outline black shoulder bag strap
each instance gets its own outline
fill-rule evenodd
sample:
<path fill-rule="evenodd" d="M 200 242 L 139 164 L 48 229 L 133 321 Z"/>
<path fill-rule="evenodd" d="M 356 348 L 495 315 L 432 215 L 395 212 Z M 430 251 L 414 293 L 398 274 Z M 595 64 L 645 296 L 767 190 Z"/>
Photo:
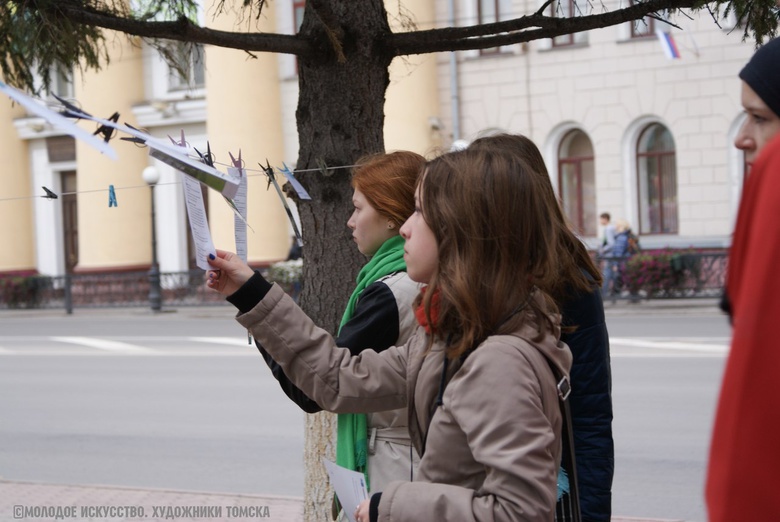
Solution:
<path fill-rule="evenodd" d="M 571 386 L 568 376 L 562 374 L 556 366 L 548 358 L 548 363 L 557 382 L 557 392 L 562 418 L 562 429 L 561 433 L 562 445 L 562 457 L 561 464 L 568 474 L 569 484 L 569 506 L 563 506 L 562 513 L 563 518 L 559 518 L 559 503 L 556 504 L 556 522 L 581 522 L 582 518 L 580 509 L 579 494 L 572 422 L 571 418 L 570 405 L 568 400 L 571 390 Z"/>

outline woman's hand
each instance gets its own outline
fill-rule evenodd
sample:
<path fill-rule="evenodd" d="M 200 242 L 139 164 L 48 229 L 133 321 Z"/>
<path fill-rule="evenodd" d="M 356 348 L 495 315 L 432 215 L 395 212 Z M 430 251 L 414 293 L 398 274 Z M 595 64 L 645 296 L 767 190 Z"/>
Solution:
<path fill-rule="evenodd" d="M 254 272 L 243 260 L 233 253 L 220 250 L 216 250 L 216 257 L 209 255 L 208 262 L 215 269 L 207 271 L 207 286 L 226 296 L 229 296 L 239 289 L 247 280 L 253 276 Z"/>
<path fill-rule="evenodd" d="M 370 506 L 370 499 L 366 499 L 359 504 L 356 509 L 354 514 L 356 522 L 370 522 L 369 508 Z"/>

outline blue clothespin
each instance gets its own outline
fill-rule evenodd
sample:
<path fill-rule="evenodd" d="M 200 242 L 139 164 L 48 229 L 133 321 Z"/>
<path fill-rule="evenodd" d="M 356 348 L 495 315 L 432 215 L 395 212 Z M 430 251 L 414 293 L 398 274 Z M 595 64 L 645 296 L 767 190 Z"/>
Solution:
<path fill-rule="evenodd" d="M 113 185 L 109 185 L 109 205 L 108 203 L 109 208 L 112 207 L 118 207 L 114 186 Z"/>
<path fill-rule="evenodd" d="M 284 176 L 291 185 L 301 200 L 311 200 L 311 197 L 301 184 L 295 178 L 293 174 L 290 170 L 288 166 L 283 162 L 283 168 L 279 169 L 279 170 Z"/>

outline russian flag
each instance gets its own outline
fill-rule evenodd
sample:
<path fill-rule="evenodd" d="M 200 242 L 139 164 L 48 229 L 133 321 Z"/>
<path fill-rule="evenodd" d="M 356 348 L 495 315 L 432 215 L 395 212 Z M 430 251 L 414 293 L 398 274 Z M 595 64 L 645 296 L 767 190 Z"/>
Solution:
<path fill-rule="evenodd" d="M 668 59 L 679 59 L 680 55 L 679 50 L 675 41 L 671 33 L 662 31 L 661 29 L 656 29 L 656 34 L 662 47 L 665 54 Z"/>

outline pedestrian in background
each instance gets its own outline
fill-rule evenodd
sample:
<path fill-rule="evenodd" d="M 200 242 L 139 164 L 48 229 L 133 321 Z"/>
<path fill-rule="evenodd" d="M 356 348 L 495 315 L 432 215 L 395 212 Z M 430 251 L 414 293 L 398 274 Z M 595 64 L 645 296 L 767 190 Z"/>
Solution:
<path fill-rule="evenodd" d="M 729 312 L 733 328 L 731 348 L 726 367 L 714 426 L 705 496 L 711 522 L 752 521 L 775 521 L 780 519 L 780 497 L 778 493 L 780 458 L 778 435 L 780 429 L 780 396 L 777 392 L 777 383 L 780 379 L 780 344 L 776 327 L 780 314 L 780 279 L 777 268 L 780 256 L 780 90 L 780 39 L 773 39 L 759 49 L 740 73 L 745 121 L 734 143 L 743 151 L 750 172 L 745 184 L 729 256 L 725 308 Z"/>
<path fill-rule="evenodd" d="M 629 248 L 629 241 L 631 234 L 631 229 L 629 223 L 623 219 L 619 219 L 615 221 L 614 230 L 614 239 L 608 255 L 603 256 L 604 261 L 602 289 L 602 294 L 604 298 L 614 295 L 620 294 L 622 287 L 622 273 L 627 259 L 630 255 Z"/>
<path fill-rule="evenodd" d="M 604 212 L 599 216 L 600 223 L 603 228 L 604 236 L 598 253 L 602 256 L 610 255 L 614 244 L 616 231 L 615 226 L 611 222 L 611 216 L 609 212 Z"/>

